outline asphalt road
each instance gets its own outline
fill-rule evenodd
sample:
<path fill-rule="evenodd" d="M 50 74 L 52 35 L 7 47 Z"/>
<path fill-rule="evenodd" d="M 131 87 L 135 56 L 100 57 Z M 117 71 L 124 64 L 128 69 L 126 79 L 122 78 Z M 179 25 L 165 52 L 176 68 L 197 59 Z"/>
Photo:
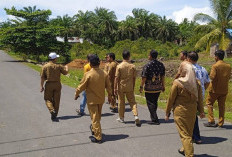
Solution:
<path fill-rule="evenodd" d="M 181 146 L 180 138 L 172 118 L 169 123 L 164 123 L 164 113 L 161 109 L 158 112 L 161 122 L 161 126 L 150 125 L 147 123 L 149 120 L 149 114 L 148 109 L 144 106 L 138 106 L 138 111 L 142 126 L 139 128 L 134 125 L 133 117 L 128 105 L 126 108 L 125 124 L 116 122 L 117 114 L 109 112 L 109 105 L 105 104 L 103 108 L 103 113 L 101 122 L 104 135 L 103 134 L 104 144 L 92 144 L 89 139 L 90 133 L 89 129 L 90 119 L 88 115 L 81 117 L 77 116 L 75 110 L 79 105 L 79 98 L 76 102 L 73 98 L 75 89 L 64 85 L 63 84 L 60 110 L 59 115 L 59 122 L 51 122 L 50 115 L 46 107 L 43 99 L 43 95 L 40 91 L 40 78 L 39 73 L 31 69 L 20 62 L 16 61 L 0 50 L 0 156 L 41 157 L 74 157 L 78 156 L 115 157 L 178 157 L 182 156 L 177 151 Z M 199 122 L 202 138 L 204 144 L 198 145 L 194 144 L 195 156 L 213 157 L 217 156 L 224 157 L 232 157 L 232 124 L 226 122 L 224 128 L 206 128 L 202 125 L 207 119 L 199 120 Z"/>

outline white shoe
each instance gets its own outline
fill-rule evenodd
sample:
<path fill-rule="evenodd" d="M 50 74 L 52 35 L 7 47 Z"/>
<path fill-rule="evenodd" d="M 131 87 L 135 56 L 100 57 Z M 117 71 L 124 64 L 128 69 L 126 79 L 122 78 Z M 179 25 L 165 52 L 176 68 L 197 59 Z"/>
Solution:
<path fill-rule="evenodd" d="M 118 118 L 116 120 L 121 123 L 124 123 L 124 119 Z"/>

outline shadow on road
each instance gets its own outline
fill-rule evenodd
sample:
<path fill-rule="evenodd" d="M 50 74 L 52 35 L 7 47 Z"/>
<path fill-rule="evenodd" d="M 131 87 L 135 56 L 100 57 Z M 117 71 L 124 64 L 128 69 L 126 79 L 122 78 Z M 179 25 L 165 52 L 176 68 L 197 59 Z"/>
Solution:
<path fill-rule="evenodd" d="M 196 155 L 193 156 L 197 157 L 217 157 L 217 156 L 205 154 L 200 154 Z"/>
<path fill-rule="evenodd" d="M 232 125 L 223 125 L 222 129 L 232 129 Z"/>
<path fill-rule="evenodd" d="M 171 119 L 168 121 L 167 122 L 163 119 L 159 119 L 159 123 L 160 121 L 161 125 L 167 123 L 174 123 L 174 121 L 175 120 Z M 150 122 L 152 121 L 146 120 L 140 120 L 141 124 L 145 124 L 154 125 L 154 123 Z M 134 121 L 125 121 L 125 124 L 133 124 L 136 122 Z"/>
<path fill-rule="evenodd" d="M 112 113 L 104 113 L 100 116 L 104 117 L 116 115 Z"/>
<path fill-rule="evenodd" d="M 103 134 L 103 137 L 102 135 L 104 142 L 113 141 L 121 140 L 129 137 L 129 135 L 122 134 L 114 135 L 108 135 L 110 134 L 107 135 Z"/>
<path fill-rule="evenodd" d="M 159 119 L 160 123 L 174 123 L 174 119 L 170 119 L 167 121 L 164 120 L 166 119 Z"/>
<path fill-rule="evenodd" d="M 209 137 L 201 136 L 203 143 L 201 144 L 215 144 L 226 141 L 227 140 L 229 140 L 227 138 L 217 137 Z"/>
<path fill-rule="evenodd" d="M 56 117 L 60 120 L 66 120 L 71 119 L 80 118 L 82 116 L 62 116 L 60 117 Z"/>

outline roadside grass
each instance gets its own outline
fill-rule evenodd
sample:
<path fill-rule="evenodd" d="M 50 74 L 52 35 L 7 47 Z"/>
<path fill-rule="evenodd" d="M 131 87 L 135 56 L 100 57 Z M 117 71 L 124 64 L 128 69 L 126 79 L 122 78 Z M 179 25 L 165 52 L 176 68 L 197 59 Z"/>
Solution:
<path fill-rule="evenodd" d="M 65 75 L 61 75 L 61 81 L 62 83 L 71 87 L 76 88 L 79 84 L 83 76 L 83 70 L 81 69 L 71 69 L 68 75 L 64 76 Z M 161 109 L 165 109 L 166 107 L 167 100 L 169 95 L 173 80 L 174 79 L 170 77 L 166 77 L 165 80 L 165 91 L 161 93 L 159 98 L 158 107 Z M 226 106 L 226 110 L 225 117 L 226 121 L 232 122 L 232 99 L 231 95 L 232 87 L 232 83 L 230 80 L 229 87 L 229 92 L 227 98 L 225 108 Z M 144 92 L 140 94 L 139 90 L 141 79 L 139 76 L 136 80 L 135 90 L 136 100 L 138 104 L 147 106 L 146 105 L 146 100 L 144 96 Z M 212 60 L 212 58 L 207 57 L 203 57 L 199 60 L 199 64 L 205 67 L 206 67 L 207 71 L 208 71 L 214 62 Z M 31 63 L 29 63 L 25 62 L 26 65 L 39 72 L 41 71 L 41 66 Z M 217 120 L 219 114 L 218 110 L 218 106 L 216 102 L 214 105 L 214 116 Z M 7 53 L 10 55 L 14 58 L 18 60 L 22 60 L 20 55 L 18 55 L 14 53 Z M 232 58 L 226 58 L 225 61 L 230 64 L 231 64 L 232 67 Z M 206 90 L 205 99 L 206 97 L 208 92 Z M 205 112 L 207 115 L 207 110 L 205 107 Z M 208 63 L 212 63 L 212 64 L 210 64 Z M 138 65 L 141 66 L 141 64 Z M 205 106 L 205 101 L 204 104 Z"/>

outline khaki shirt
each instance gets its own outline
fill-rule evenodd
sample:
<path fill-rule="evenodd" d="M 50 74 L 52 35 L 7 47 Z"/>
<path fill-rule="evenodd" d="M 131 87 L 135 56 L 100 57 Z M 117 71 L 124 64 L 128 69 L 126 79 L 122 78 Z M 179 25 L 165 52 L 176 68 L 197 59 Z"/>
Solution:
<path fill-rule="evenodd" d="M 230 65 L 225 63 L 224 61 L 220 60 L 213 65 L 210 73 L 210 77 L 211 81 L 209 87 L 209 92 L 215 93 L 218 94 L 227 94 L 228 92 L 228 85 L 231 73 L 231 67 Z"/>
<path fill-rule="evenodd" d="M 180 112 L 185 111 L 188 109 L 196 109 L 201 113 L 205 112 L 204 111 L 203 104 L 203 99 L 201 85 L 199 81 L 197 81 L 198 96 L 198 100 L 197 101 L 195 97 L 191 97 L 191 95 L 186 89 L 182 87 L 178 81 L 174 81 L 172 86 L 170 92 L 166 108 L 166 115 L 168 115 L 171 111 L 172 107 L 175 111 L 175 108 L 177 108 L 181 110 Z M 189 113 L 187 114 L 192 114 L 190 113 Z M 195 112 L 194 114 L 196 114 Z"/>
<path fill-rule="evenodd" d="M 117 77 L 118 81 L 118 91 L 129 92 L 134 91 L 134 83 L 136 76 L 136 69 L 134 64 L 133 66 L 133 64 L 129 62 L 124 60 L 124 61 L 117 66 L 116 71 L 115 77 Z"/>
<path fill-rule="evenodd" d="M 60 78 L 61 72 L 64 76 L 65 75 L 69 72 L 67 71 L 66 71 L 64 66 L 62 65 L 56 64 L 51 61 L 49 62 L 42 67 L 41 74 L 41 78 L 43 78 L 45 80 L 55 82 L 60 82 Z"/>
<path fill-rule="evenodd" d="M 84 76 L 76 90 L 75 96 L 78 96 L 84 89 L 86 92 L 87 100 L 87 104 L 91 105 L 94 104 L 103 104 L 105 100 L 105 89 L 107 90 L 108 94 L 109 97 L 110 95 L 111 97 L 112 93 L 108 76 L 104 71 L 98 68 L 92 68 L 89 72 L 85 73 Z"/>

